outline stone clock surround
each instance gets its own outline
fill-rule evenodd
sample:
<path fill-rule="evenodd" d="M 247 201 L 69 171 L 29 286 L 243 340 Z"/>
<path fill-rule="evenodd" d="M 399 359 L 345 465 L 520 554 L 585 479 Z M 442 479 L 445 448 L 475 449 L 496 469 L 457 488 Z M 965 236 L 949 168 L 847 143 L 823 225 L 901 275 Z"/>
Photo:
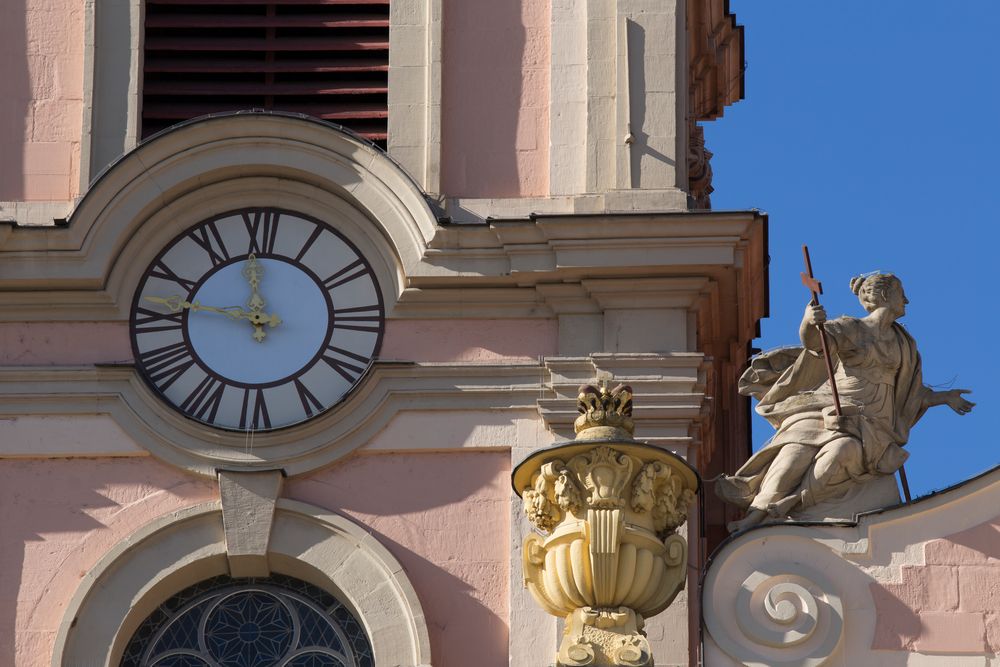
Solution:
<path fill-rule="evenodd" d="M 152 455 L 199 477 L 217 479 L 217 468 L 237 473 L 280 468 L 294 481 L 327 474 L 321 469 L 353 452 L 485 452 L 515 459 L 568 433 L 575 415 L 575 388 L 599 375 L 628 380 L 644 398 L 635 411 L 640 436 L 695 460 L 700 456 L 713 392 L 730 351 L 721 343 L 706 358 L 699 336 L 719 341 L 749 339 L 764 306 L 749 276 L 760 275 L 763 258 L 763 218 L 755 213 L 557 216 L 469 225 L 439 225 L 422 194 L 389 159 L 325 125 L 285 116 L 218 117 L 189 125 L 138 148 L 98 181 L 64 228 L 42 230 L 0 227 L 0 325 L 59 339 L 52 344 L 68 365 L 0 367 L 0 412 L 57 428 L 62 419 L 117 431 L 121 449 L 72 451 L 81 441 L 93 448 L 95 439 L 46 440 L 37 453 L 3 451 L 2 456 Z M 343 231 L 373 263 L 383 290 L 389 319 L 383 359 L 346 403 L 311 423 L 246 442 L 184 419 L 155 399 L 136 376 L 127 353 L 107 364 L 73 348 L 74 326 L 87 326 L 94 336 L 125 324 L 132 289 L 141 270 L 169 238 L 208 215 L 246 205 L 274 205 L 344 222 Z M 508 614 L 512 662 L 535 665 L 532 646 L 546 656 L 550 622 L 533 617 L 532 604 L 520 590 L 519 545 L 524 528 L 511 505 L 508 600 L 496 612 Z M 243 554 L 220 525 L 224 568 L 260 562 L 260 551 Z M 677 617 L 662 622 L 686 626 L 691 607 L 677 603 Z M 452 344 L 484 335 L 478 353 Z M 496 339 L 503 331 L 519 333 L 516 344 Z M 274 493 L 267 493 L 256 507 L 275 505 Z M 434 442 L 406 434 L 435 432 Z"/>
<path fill-rule="evenodd" d="M 176 415 L 135 379 L 128 352 L 108 365 L 51 368 L 42 373 L 0 368 L 0 389 L 7 414 L 109 414 L 144 450 L 194 473 L 212 476 L 219 467 L 250 470 L 282 468 L 291 476 L 322 467 L 360 447 L 399 410 L 454 408 L 531 408 L 537 399 L 553 398 L 551 373 L 539 359 L 552 353 L 547 331 L 534 323 L 557 320 L 556 357 L 574 358 L 594 352 L 629 353 L 660 349 L 698 352 L 698 328 L 712 328 L 723 338 L 750 339 L 762 304 L 748 297 L 749 308 L 726 309 L 723 301 L 756 291 L 741 275 L 754 275 L 764 237 L 758 215 L 742 213 L 579 216 L 500 221 L 487 225 L 439 225 L 424 195 L 397 165 L 381 152 L 323 123 L 279 114 L 237 114 L 194 121 L 137 148 L 100 177 L 64 227 L 53 230 L 0 227 L 0 317 L 8 322 L 121 322 L 127 319 L 133 292 L 143 270 L 170 239 L 207 217 L 245 206 L 278 206 L 330 221 L 368 258 L 378 278 L 389 321 L 451 319 L 457 314 L 464 320 L 523 319 L 528 335 L 524 362 L 491 367 L 478 363 L 400 364 L 384 358 L 343 405 L 301 426 L 255 437 L 251 452 L 244 434 L 218 431 Z"/>

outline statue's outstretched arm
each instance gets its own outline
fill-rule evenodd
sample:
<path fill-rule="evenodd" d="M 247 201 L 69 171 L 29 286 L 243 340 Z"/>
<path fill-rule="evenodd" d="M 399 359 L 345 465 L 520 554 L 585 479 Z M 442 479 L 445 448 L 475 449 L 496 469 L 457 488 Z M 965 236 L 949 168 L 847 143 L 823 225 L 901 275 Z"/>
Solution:
<path fill-rule="evenodd" d="M 926 387 L 926 394 L 924 400 L 926 407 L 931 407 L 939 405 L 947 405 L 959 415 L 964 415 L 971 411 L 976 404 L 966 399 L 961 395 L 972 391 L 965 389 L 956 389 L 944 391 L 935 391 Z"/>

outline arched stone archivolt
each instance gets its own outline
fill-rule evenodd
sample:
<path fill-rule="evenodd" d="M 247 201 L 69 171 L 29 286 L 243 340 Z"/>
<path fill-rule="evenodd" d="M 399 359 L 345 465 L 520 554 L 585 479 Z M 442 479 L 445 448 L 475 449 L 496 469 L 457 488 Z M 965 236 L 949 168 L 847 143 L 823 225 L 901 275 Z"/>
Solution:
<path fill-rule="evenodd" d="M 119 664 L 123 651 L 140 623 L 161 603 L 193 583 L 228 573 L 226 542 L 220 503 L 206 503 L 164 516 L 119 543 L 85 577 L 69 605 L 58 634 L 52 660 L 53 667 L 77 667 Z M 280 500 L 277 504 L 267 557 L 272 572 L 289 575 L 329 591 L 349 607 L 364 626 L 373 647 L 375 663 L 403 667 L 425 667 L 430 665 L 429 639 L 423 613 L 414 590 L 396 559 L 362 527 L 341 516 L 295 501 Z"/>
<path fill-rule="evenodd" d="M 326 220 L 351 240 L 373 263 L 389 310 L 403 288 L 406 276 L 418 265 L 438 227 L 424 194 L 404 170 L 377 148 L 323 122 L 285 114 L 239 113 L 201 118 L 164 133 L 130 151 L 98 177 L 62 228 L 44 230 L 16 228 L 4 239 L 4 262 L 0 274 L 0 288 L 6 284 L 46 290 L 50 318 L 65 320 L 113 320 L 126 318 L 139 267 L 145 266 L 169 240 L 196 223 L 215 214 L 249 206 L 268 206 L 296 211 Z M 8 319 L 32 319 L 26 305 L 2 300 Z M 36 259 L 40 250 L 48 253 L 44 267 Z"/>

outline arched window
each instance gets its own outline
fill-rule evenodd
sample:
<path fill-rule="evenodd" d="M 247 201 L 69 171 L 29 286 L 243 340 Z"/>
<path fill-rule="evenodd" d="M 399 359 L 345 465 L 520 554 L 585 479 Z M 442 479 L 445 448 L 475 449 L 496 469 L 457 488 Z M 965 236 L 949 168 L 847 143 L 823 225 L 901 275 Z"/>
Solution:
<path fill-rule="evenodd" d="M 362 626 L 346 606 L 324 590 L 292 577 L 274 575 L 268 578 L 234 579 L 224 575 L 203 581 L 180 592 L 162 604 L 138 627 L 125 651 L 120 667 L 373 667 L 372 648 Z"/>

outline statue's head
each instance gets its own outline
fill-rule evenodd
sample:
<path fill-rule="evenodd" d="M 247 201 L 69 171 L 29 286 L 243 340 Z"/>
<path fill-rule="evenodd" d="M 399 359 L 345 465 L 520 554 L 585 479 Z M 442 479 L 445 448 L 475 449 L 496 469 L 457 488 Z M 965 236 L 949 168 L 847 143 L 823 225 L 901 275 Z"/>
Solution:
<path fill-rule="evenodd" d="M 905 313 L 905 306 L 908 302 L 904 292 L 901 280 L 893 274 L 875 272 L 875 273 L 859 276 L 851 279 L 850 285 L 852 290 L 858 297 L 860 302 L 867 312 L 872 312 L 883 306 L 891 308 L 899 317 Z"/>

